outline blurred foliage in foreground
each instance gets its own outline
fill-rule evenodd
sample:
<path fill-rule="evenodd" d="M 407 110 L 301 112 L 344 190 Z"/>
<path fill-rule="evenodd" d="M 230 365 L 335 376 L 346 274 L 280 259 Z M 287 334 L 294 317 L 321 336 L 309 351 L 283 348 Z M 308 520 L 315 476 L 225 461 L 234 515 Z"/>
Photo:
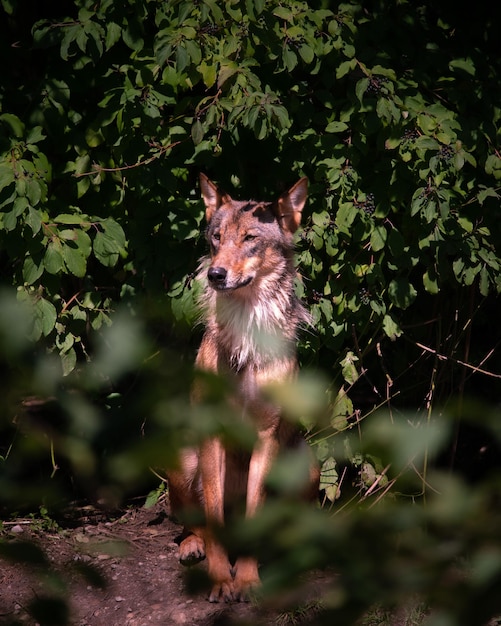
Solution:
<path fill-rule="evenodd" d="M 257 552 L 263 564 L 264 595 L 273 603 L 302 580 L 303 573 L 322 569 L 332 574 L 332 584 L 326 588 L 313 619 L 315 624 L 351 624 L 375 604 L 390 610 L 418 601 L 426 607 L 426 625 L 483 625 L 501 610 L 501 599 L 497 591 L 501 582 L 501 477 L 498 471 L 486 471 L 472 483 L 447 468 L 440 470 L 440 456 L 454 443 L 453 419 L 404 413 L 392 416 L 386 411 L 372 416 L 361 439 L 357 428 L 330 436 L 341 441 L 345 452 L 336 459 L 339 471 L 357 468 L 350 478 L 335 480 L 341 492 L 335 503 L 324 507 L 299 506 L 292 497 L 298 486 L 294 478 L 294 459 L 279 459 L 269 479 L 273 495 L 257 518 L 230 525 L 224 536 L 230 547 Z M 0 479 L 1 505 L 4 512 L 38 507 L 41 501 L 53 515 L 78 494 L 114 507 L 131 493 L 159 484 L 148 468 L 161 469 L 174 462 L 179 447 L 218 432 L 230 442 L 244 447 L 252 444 L 252 432 L 243 430 L 221 402 L 224 381 L 214 381 L 213 403 L 191 408 L 187 402 L 192 369 L 176 352 L 155 347 L 142 320 L 121 311 L 96 343 L 96 359 L 72 377 L 64 376 L 59 359 L 35 350 L 25 334 L 33 322 L 30 312 L 4 291 L 1 295 L 0 336 L 2 360 L 2 453 Z M 329 410 L 324 380 L 305 372 L 295 387 L 271 391 L 289 399 L 288 408 L 291 419 L 300 419 L 304 410 L 317 417 L 317 424 Z M 475 402 L 467 408 L 472 432 L 483 432 L 486 438 L 484 454 L 499 453 L 501 442 L 499 411 Z M 50 567 L 37 549 L 14 543 L 5 532 L 0 537 L 0 556 L 24 563 L 35 560 L 42 569 Z M 313 428 L 309 435 L 321 445 L 322 433 Z M 358 455 L 373 462 L 356 468 Z M 21 408 L 17 400 L 24 395 L 26 404 Z M 34 608 L 43 614 L 44 603 Z"/>

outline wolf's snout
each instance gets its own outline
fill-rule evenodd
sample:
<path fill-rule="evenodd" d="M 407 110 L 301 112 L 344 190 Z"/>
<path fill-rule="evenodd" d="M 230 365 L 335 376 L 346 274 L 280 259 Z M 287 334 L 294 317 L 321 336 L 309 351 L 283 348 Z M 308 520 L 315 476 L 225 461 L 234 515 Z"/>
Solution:
<path fill-rule="evenodd" d="M 215 284 L 220 284 L 224 282 L 227 276 L 227 270 L 222 267 L 211 267 L 208 271 L 208 277 L 209 281 Z"/>

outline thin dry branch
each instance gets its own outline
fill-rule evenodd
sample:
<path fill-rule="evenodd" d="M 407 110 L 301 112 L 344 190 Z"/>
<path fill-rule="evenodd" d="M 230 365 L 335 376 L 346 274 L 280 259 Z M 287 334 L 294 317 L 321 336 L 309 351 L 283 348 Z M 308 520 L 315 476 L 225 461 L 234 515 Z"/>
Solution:
<path fill-rule="evenodd" d="M 147 165 L 154 161 L 171 149 L 182 143 L 185 140 L 180 140 L 161 148 L 159 152 L 146 159 L 140 160 L 133 164 L 112 168 L 107 168 L 94 163 L 92 171 L 79 173 L 75 173 L 72 175 L 76 178 L 98 174 L 101 172 L 118 172 L 133 169 L 145 165 Z"/>
<path fill-rule="evenodd" d="M 474 372 L 498 379 L 501 379 L 501 374 L 494 373 L 473 365 L 465 362 L 459 359 L 441 354 L 436 350 L 416 341 L 412 341 L 411 339 L 407 338 L 407 340 L 423 350 L 432 354 L 436 356 L 439 360 L 446 361 L 451 361 L 457 364 L 467 368 Z M 485 359 L 481 362 L 483 362 L 487 359 Z"/>

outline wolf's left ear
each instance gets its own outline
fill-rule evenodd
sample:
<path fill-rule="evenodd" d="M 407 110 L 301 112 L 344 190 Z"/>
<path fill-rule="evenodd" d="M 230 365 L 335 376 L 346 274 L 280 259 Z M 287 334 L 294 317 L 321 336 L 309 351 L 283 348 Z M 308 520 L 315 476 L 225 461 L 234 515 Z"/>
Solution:
<path fill-rule="evenodd" d="M 307 198 L 308 188 L 308 179 L 304 176 L 293 186 L 286 192 L 281 195 L 276 204 L 277 215 L 283 227 L 287 230 L 293 233 L 298 229 L 301 218 L 301 214 Z"/>
<path fill-rule="evenodd" d="M 200 172 L 200 184 L 202 195 L 206 209 L 206 219 L 209 223 L 215 212 L 221 205 L 231 201 L 231 197 L 227 194 L 221 192 L 215 184 L 204 174 Z"/>

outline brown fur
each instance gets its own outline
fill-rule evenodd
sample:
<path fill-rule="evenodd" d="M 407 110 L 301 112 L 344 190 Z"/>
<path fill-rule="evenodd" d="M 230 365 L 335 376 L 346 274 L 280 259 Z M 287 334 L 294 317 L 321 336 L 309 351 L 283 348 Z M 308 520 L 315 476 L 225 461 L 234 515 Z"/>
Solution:
<path fill-rule="evenodd" d="M 208 439 L 198 449 L 184 450 L 180 470 L 168 473 L 171 502 L 174 513 L 198 506 L 204 510 L 207 523 L 204 527 L 190 528 L 190 533 L 180 544 L 180 560 L 187 563 L 207 557 L 209 575 L 214 583 L 208 600 L 244 600 L 251 589 L 259 584 L 258 565 L 254 558 L 240 556 L 232 568 L 225 550 L 215 537 L 211 528 L 224 525 L 225 501 L 240 492 L 246 498 L 246 516 L 253 516 L 265 499 L 265 478 L 280 449 L 306 445 L 296 427 L 282 418 L 280 408 L 262 396 L 261 390 L 266 384 L 292 381 L 297 372 L 295 343 L 298 328 L 311 320 L 294 293 L 293 234 L 299 226 L 301 214 L 307 195 L 307 179 L 302 178 L 275 202 L 236 201 L 218 189 L 203 173 L 199 179 L 205 204 L 210 255 L 202 260 L 200 277 L 206 284 L 202 300 L 206 327 L 196 360 L 198 369 L 230 377 L 235 386 L 238 404 L 251 418 L 257 433 L 257 441 L 250 457 L 227 450 L 219 438 Z M 318 490 L 318 471 L 312 464 L 309 497 Z M 200 386 L 194 388 L 194 401 L 202 401 Z"/>

